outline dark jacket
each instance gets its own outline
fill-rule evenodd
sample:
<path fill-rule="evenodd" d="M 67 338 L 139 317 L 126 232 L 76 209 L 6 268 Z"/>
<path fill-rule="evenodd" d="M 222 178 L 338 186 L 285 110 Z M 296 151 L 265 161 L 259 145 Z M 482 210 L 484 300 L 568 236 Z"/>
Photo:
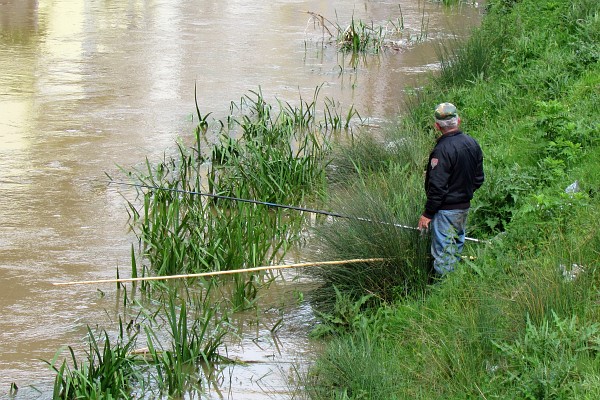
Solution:
<path fill-rule="evenodd" d="M 441 136 L 438 140 L 436 145 L 430 155 L 425 180 L 425 188 L 427 199 L 423 215 L 431 219 L 437 211 L 441 209 L 447 210 L 452 209 L 468 209 L 475 190 L 479 188 L 484 182 L 483 162 L 483 153 L 477 141 L 461 131 L 458 131 Z"/>

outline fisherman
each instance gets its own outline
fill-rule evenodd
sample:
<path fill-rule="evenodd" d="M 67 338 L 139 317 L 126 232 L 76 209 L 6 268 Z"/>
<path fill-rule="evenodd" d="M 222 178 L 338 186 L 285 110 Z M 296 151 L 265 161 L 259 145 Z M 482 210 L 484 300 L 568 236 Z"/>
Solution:
<path fill-rule="evenodd" d="M 460 130 L 460 118 L 454 105 L 450 103 L 441 103 L 434 109 L 435 129 L 442 133 L 429 157 L 425 180 L 425 189 L 427 198 L 424 211 L 419 220 L 418 229 L 422 231 L 431 229 L 432 234 L 431 252 L 435 271 L 441 276 L 454 270 L 456 264 L 460 259 L 460 254 L 464 246 L 467 217 L 474 191 L 478 189 L 484 183 L 483 160 L 483 153 L 477 141 Z"/>

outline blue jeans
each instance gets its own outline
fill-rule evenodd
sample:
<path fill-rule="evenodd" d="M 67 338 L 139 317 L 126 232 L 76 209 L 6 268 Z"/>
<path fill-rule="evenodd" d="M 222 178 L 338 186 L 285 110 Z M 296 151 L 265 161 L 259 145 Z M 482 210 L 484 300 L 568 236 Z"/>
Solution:
<path fill-rule="evenodd" d="M 439 210 L 434 216 L 431 222 L 432 235 L 431 252 L 434 259 L 434 268 L 437 273 L 443 275 L 454 270 L 455 265 L 461 259 L 460 254 L 464 246 L 465 236 L 465 229 L 467 220 L 468 210 L 455 209 L 457 210 Z"/>

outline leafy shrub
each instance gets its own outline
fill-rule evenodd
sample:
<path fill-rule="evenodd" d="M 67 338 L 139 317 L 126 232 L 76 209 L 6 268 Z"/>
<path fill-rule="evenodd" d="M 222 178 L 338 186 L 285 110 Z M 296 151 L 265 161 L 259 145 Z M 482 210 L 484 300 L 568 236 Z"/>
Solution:
<path fill-rule="evenodd" d="M 369 294 L 361 297 L 358 301 L 354 301 L 350 296 L 341 292 L 334 286 L 335 294 L 335 303 L 331 312 L 316 312 L 317 316 L 321 321 L 321 324 L 316 327 L 311 333 L 312 336 L 319 337 L 334 334 L 340 334 L 366 326 L 369 322 L 367 316 L 362 312 L 365 305 L 374 295 Z"/>
<path fill-rule="evenodd" d="M 582 323 L 575 317 L 561 318 L 554 314 L 552 319 L 548 319 L 538 326 L 528 320 L 523 338 L 511 343 L 496 343 L 505 360 L 494 378 L 500 380 L 507 390 L 507 397 L 526 399 L 571 399 L 582 390 L 582 384 L 588 375 L 596 375 L 598 371 L 598 353 L 600 349 L 600 323 Z"/>
<path fill-rule="evenodd" d="M 492 166 L 486 167 L 486 181 L 483 187 L 477 192 L 470 216 L 470 229 L 477 234 L 495 234 L 505 230 L 525 198 L 535 187 L 536 179 L 531 170 L 515 164 L 509 167 L 496 168 Z"/>

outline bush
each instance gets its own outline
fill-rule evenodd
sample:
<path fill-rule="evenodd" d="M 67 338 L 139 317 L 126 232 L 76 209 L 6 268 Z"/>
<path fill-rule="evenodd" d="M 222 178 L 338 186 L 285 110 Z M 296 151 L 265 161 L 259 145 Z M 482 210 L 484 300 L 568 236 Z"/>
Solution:
<path fill-rule="evenodd" d="M 505 389 L 506 397 L 528 399 L 571 399 L 590 391 L 584 384 L 592 377 L 596 376 L 600 370 L 598 366 L 598 352 L 600 348 L 600 324 L 581 322 L 575 317 L 561 318 L 554 314 L 552 318 L 546 319 L 539 325 L 535 325 L 528 319 L 524 337 L 511 343 L 496 343 L 502 354 L 502 364 L 493 374 L 494 380 L 498 380 Z M 598 386 L 594 385 L 593 389 L 597 394 Z"/>

